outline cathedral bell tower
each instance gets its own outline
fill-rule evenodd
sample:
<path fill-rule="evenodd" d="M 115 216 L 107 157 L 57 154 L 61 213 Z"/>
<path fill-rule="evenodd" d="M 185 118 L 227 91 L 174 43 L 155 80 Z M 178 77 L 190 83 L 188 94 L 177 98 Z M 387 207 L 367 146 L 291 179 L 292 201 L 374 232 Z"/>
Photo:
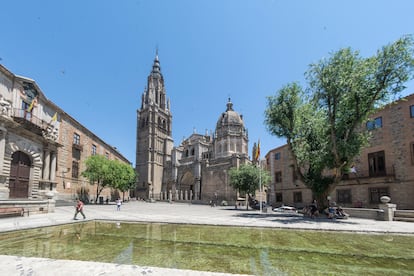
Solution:
<path fill-rule="evenodd" d="M 138 179 L 136 189 L 136 196 L 145 199 L 160 199 L 162 186 L 164 182 L 163 172 L 167 161 L 171 161 L 171 151 L 173 147 L 172 130 L 172 117 L 169 100 L 166 99 L 166 93 L 163 76 L 161 72 L 160 64 L 157 51 L 152 68 L 147 80 L 147 86 L 142 95 L 140 108 L 137 112 L 136 168 L 138 175 Z"/>

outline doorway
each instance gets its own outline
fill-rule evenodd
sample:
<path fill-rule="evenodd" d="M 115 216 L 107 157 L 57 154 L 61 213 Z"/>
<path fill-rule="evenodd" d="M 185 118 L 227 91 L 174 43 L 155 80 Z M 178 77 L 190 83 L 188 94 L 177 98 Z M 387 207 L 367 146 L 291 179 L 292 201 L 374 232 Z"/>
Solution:
<path fill-rule="evenodd" d="M 9 198 L 28 198 L 29 192 L 29 186 L 31 163 L 32 163 L 28 155 L 20 151 L 16 151 L 12 156 L 12 160 L 11 164 L 9 186 Z"/>

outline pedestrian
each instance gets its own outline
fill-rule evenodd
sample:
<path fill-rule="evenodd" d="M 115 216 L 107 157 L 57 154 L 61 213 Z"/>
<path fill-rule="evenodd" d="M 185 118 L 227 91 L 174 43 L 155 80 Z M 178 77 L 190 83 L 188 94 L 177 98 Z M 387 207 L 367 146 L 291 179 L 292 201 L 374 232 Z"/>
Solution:
<path fill-rule="evenodd" d="M 117 205 L 117 211 L 120 211 L 121 206 L 122 202 L 120 198 L 119 197 L 116 203 Z"/>
<path fill-rule="evenodd" d="M 77 220 L 77 214 L 80 213 L 81 213 L 81 214 L 85 220 L 86 218 L 86 217 L 84 213 L 83 212 L 84 203 L 79 199 L 78 198 L 77 203 L 75 207 L 76 209 L 74 217 L 74 220 Z"/>

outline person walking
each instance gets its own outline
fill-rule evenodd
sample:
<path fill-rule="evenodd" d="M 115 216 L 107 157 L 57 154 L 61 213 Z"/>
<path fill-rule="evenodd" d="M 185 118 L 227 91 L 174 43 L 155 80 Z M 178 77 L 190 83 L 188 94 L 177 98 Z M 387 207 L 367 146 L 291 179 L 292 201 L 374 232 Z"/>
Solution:
<path fill-rule="evenodd" d="M 84 203 L 79 199 L 77 201 L 76 209 L 74 217 L 74 220 L 77 220 L 77 214 L 80 213 L 81 213 L 81 214 L 85 220 L 86 218 L 86 217 L 84 213 L 83 212 Z"/>
<path fill-rule="evenodd" d="M 117 205 L 117 211 L 120 211 L 121 206 L 122 202 L 120 198 L 119 197 L 116 203 Z"/>

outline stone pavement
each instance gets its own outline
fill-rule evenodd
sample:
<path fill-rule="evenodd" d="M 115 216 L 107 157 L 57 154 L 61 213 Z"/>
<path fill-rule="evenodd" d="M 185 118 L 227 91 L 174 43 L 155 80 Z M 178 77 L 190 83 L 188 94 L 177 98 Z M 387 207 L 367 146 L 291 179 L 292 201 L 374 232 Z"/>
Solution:
<path fill-rule="evenodd" d="M 116 204 L 102 205 L 86 205 L 84 211 L 88 221 L 96 219 L 102 220 L 121 221 L 177 223 L 196 224 L 229 225 L 239 226 L 284 228 L 335 231 L 344 231 L 377 233 L 414 234 L 414 223 L 395 221 L 388 222 L 354 218 L 350 218 L 346 220 L 331 220 L 324 218 L 309 219 L 299 215 L 293 215 L 271 212 L 262 212 L 254 210 L 236 209 L 232 206 L 224 207 L 212 207 L 205 205 L 199 205 L 179 203 L 166 203 L 162 202 L 150 203 L 139 201 L 132 201 L 121 205 L 121 211 L 116 211 Z M 230 274 L 196 271 L 158 268 L 154 267 L 141 267 L 133 265 L 123 265 L 102 263 L 32 258 L 0 255 L 0 275 L 55 275 L 58 271 L 58 275 L 107 275 L 116 273 L 118 275 L 135 275 L 139 274 L 154 275 L 228 275 Z M 0 218 L 0 232 L 78 222 L 83 221 L 82 216 L 78 214 L 79 221 L 73 220 L 74 206 L 57 207 L 54 213 L 31 215 L 27 217 Z"/>

